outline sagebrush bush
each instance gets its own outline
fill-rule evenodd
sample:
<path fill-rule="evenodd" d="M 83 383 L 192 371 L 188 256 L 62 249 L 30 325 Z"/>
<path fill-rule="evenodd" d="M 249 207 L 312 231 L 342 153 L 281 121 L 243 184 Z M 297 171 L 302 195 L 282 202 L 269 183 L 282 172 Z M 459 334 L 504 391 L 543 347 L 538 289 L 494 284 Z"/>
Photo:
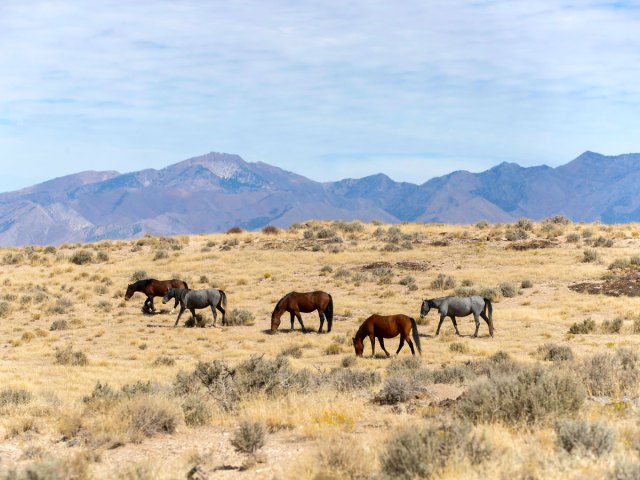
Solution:
<path fill-rule="evenodd" d="M 449 344 L 449 350 L 456 353 L 467 353 L 469 352 L 469 348 L 465 343 L 459 342 L 453 342 Z"/>
<path fill-rule="evenodd" d="M 611 452 L 614 446 L 616 437 L 615 432 L 611 427 L 604 422 L 596 422 L 594 423 L 583 420 L 562 420 L 555 423 L 554 428 L 556 435 L 556 441 L 559 446 L 569 453 L 578 452 L 587 452 L 599 456 Z"/>
<path fill-rule="evenodd" d="M 269 235 L 276 235 L 280 233 L 280 229 L 274 226 L 270 225 L 269 225 L 262 228 L 262 233 Z"/>
<path fill-rule="evenodd" d="M 65 319 L 59 319 L 53 321 L 49 329 L 50 331 L 61 330 L 66 330 L 69 328 L 68 323 Z"/>
<path fill-rule="evenodd" d="M 285 347 L 285 348 L 281 350 L 280 355 L 293 357 L 294 358 L 301 358 L 303 354 L 303 352 L 300 346 L 294 345 L 296 346 Z"/>
<path fill-rule="evenodd" d="M 442 290 L 451 289 L 456 286 L 456 281 L 452 276 L 448 276 L 440 272 L 435 279 L 431 283 L 431 289 L 438 289 Z"/>
<path fill-rule="evenodd" d="M 569 233 L 566 237 L 566 241 L 570 243 L 576 243 L 580 241 L 580 235 L 576 232 L 571 232 L 573 233 Z"/>
<path fill-rule="evenodd" d="M 452 458 L 464 455 L 468 441 L 470 428 L 465 422 L 459 423 L 440 423 L 424 424 L 418 423 L 400 430 L 388 441 L 381 461 L 383 474 L 388 478 L 400 479 L 431 478 L 444 468 Z"/>
<path fill-rule="evenodd" d="M 241 309 L 233 309 L 225 315 L 225 319 L 228 325 L 239 326 L 251 326 L 255 324 L 255 317 L 253 313 L 248 310 L 240 308 Z"/>
<path fill-rule="evenodd" d="M 9 303 L 5 301 L 1 301 L 3 302 L 0 302 L 0 318 L 4 317 L 10 312 L 11 308 Z"/>
<path fill-rule="evenodd" d="M 380 374 L 374 371 L 342 368 L 342 369 L 333 369 L 326 380 L 325 380 L 330 386 L 338 391 L 343 392 L 367 389 L 381 382 Z"/>
<path fill-rule="evenodd" d="M 382 405 L 393 405 L 405 402 L 415 397 L 417 390 L 415 385 L 407 377 L 399 375 L 399 376 L 388 376 L 384 385 L 380 392 L 374 398 L 375 402 Z"/>
<path fill-rule="evenodd" d="M 231 444 L 237 452 L 248 454 L 255 454 L 258 450 L 264 446 L 266 438 L 264 425 L 260 422 L 253 422 L 246 420 L 242 420 L 239 425 L 231 440 Z"/>
<path fill-rule="evenodd" d="M 529 235 L 527 231 L 521 228 L 515 228 L 517 229 L 510 230 L 506 232 L 505 236 L 506 240 L 510 241 L 514 241 L 526 239 L 530 236 Z"/>
<path fill-rule="evenodd" d="M 640 359 L 633 350 L 620 348 L 615 355 L 608 353 L 598 353 L 583 359 L 577 367 L 577 372 L 590 395 L 616 397 L 634 392 L 640 380 Z"/>
<path fill-rule="evenodd" d="M 83 453 L 80 453 L 69 457 L 57 458 L 50 455 L 45 455 L 26 464 L 18 467 L 8 468 L 0 473 L 0 479 L 5 480 L 65 480 L 69 479 L 80 480 L 89 480 L 92 478 L 89 470 L 89 456 Z"/>
<path fill-rule="evenodd" d="M 88 359 L 85 353 L 81 351 L 74 351 L 71 345 L 63 348 L 56 348 L 55 355 L 55 363 L 60 365 L 83 366 L 88 364 Z"/>
<path fill-rule="evenodd" d="M 602 324 L 602 329 L 603 333 L 612 334 L 619 334 L 622 328 L 623 324 L 623 319 L 620 317 L 618 317 L 613 320 L 604 320 Z"/>
<path fill-rule="evenodd" d="M 583 252 L 583 257 L 582 261 L 586 263 L 596 262 L 600 259 L 600 255 L 598 251 L 594 249 L 585 249 Z"/>
<path fill-rule="evenodd" d="M 595 321 L 590 318 L 586 318 L 583 322 L 579 323 L 574 323 L 569 329 L 568 333 L 573 334 L 586 334 L 590 333 L 594 331 L 596 326 Z"/>
<path fill-rule="evenodd" d="M 93 262 L 93 255 L 91 251 L 85 250 L 79 250 L 74 252 L 70 258 L 71 262 L 77 265 L 84 265 Z"/>
<path fill-rule="evenodd" d="M 137 270 L 131 275 L 130 280 L 133 283 L 148 278 L 146 271 L 142 270 Z"/>
<path fill-rule="evenodd" d="M 339 344 L 334 342 L 326 347 L 324 351 L 325 355 L 336 355 L 342 353 L 342 346 Z"/>
<path fill-rule="evenodd" d="M 517 288 L 511 283 L 505 282 L 500 284 L 499 289 L 500 287 L 500 292 L 503 297 L 509 298 L 517 296 L 518 292 Z"/>
<path fill-rule="evenodd" d="M 201 426 L 209 423 L 212 417 L 212 412 L 205 398 L 199 395 L 189 395 L 184 400 L 181 405 L 186 425 L 191 426 Z"/>
<path fill-rule="evenodd" d="M 17 405 L 21 405 L 30 403 L 33 397 L 29 391 L 22 389 L 16 389 L 7 387 L 0 390 L 0 407 L 4 407 Z"/>
<path fill-rule="evenodd" d="M 533 284 L 531 280 L 526 279 L 521 281 L 521 288 L 524 289 L 532 288 L 533 286 Z"/>
<path fill-rule="evenodd" d="M 175 365 L 175 359 L 172 357 L 164 355 L 161 355 L 156 358 L 153 363 L 154 366 L 171 366 Z"/>
<path fill-rule="evenodd" d="M 524 368 L 518 373 L 510 375 L 500 375 L 486 379 L 481 379 L 473 383 L 461 398 L 458 411 L 461 416 L 474 422 L 498 422 L 513 425 L 538 423 L 552 416 L 574 413 L 582 404 L 585 398 L 584 387 L 577 379 L 565 372 L 546 369 L 540 366 Z"/>
<path fill-rule="evenodd" d="M 608 479 L 611 480 L 636 480 L 640 479 L 640 462 L 632 460 L 625 459 L 618 462 L 613 469 L 609 474 Z"/>
<path fill-rule="evenodd" d="M 553 344 L 554 343 L 546 343 L 543 345 L 538 347 L 537 352 L 538 355 L 542 360 L 555 362 L 562 361 L 569 361 L 574 359 L 573 352 L 569 346 Z"/>
<path fill-rule="evenodd" d="M 126 433 L 129 440 L 136 443 L 160 433 L 174 433 L 182 418 L 179 408 L 170 400 L 154 395 L 140 395 L 124 399 L 116 405 L 114 415 L 124 419 L 126 423 Z"/>

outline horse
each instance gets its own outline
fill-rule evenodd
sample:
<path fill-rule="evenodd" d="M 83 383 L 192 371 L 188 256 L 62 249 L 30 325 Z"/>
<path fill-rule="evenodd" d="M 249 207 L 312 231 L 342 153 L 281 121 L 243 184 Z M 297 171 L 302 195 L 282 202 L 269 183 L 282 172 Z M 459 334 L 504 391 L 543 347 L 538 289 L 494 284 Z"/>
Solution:
<path fill-rule="evenodd" d="M 364 345 L 363 341 L 365 337 L 369 337 L 372 347 L 372 358 L 375 354 L 375 338 L 377 338 L 381 347 L 389 358 L 390 354 L 385 348 L 383 339 L 395 337 L 400 334 L 400 343 L 395 355 L 397 355 L 403 347 L 405 341 L 407 342 L 413 355 L 415 355 L 413 343 L 410 337 L 411 332 L 420 355 L 422 353 L 420 340 L 415 319 L 402 314 L 384 316 L 373 314 L 364 321 L 355 335 L 352 339 L 356 356 L 363 356 Z"/>
<path fill-rule="evenodd" d="M 195 321 L 195 309 L 200 309 L 210 306 L 213 314 L 213 321 L 211 326 L 215 328 L 217 319 L 216 308 L 222 313 L 222 326 L 226 325 L 226 321 L 225 316 L 227 304 L 227 297 L 223 290 L 216 289 L 194 290 L 183 288 L 168 288 L 162 300 L 163 304 L 168 302 L 171 298 L 175 298 L 180 304 L 180 311 L 174 325 L 176 327 L 182 315 L 187 307 L 191 312 Z"/>
<path fill-rule="evenodd" d="M 140 280 L 127 286 L 127 290 L 125 294 L 125 300 L 129 300 L 135 292 L 139 292 L 144 293 L 147 297 L 142 308 L 145 313 L 156 312 L 153 303 L 153 297 L 160 297 L 164 296 L 168 288 L 189 288 L 187 282 L 175 279 L 169 280 L 157 280 L 152 278 Z M 177 298 L 173 308 L 175 309 L 178 304 Z"/>
<path fill-rule="evenodd" d="M 307 333 L 301 317 L 300 312 L 307 313 L 317 310 L 320 318 L 320 326 L 317 333 L 322 333 L 323 325 L 326 317 L 328 328 L 327 333 L 331 332 L 333 317 L 333 302 L 331 294 L 321 291 L 315 291 L 306 293 L 294 292 L 290 292 L 278 301 L 272 313 L 271 322 L 271 332 L 275 333 L 279 326 L 281 316 L 286 312 L 290 312 L 291 330 L 294 330 L 294 317 L 297 317 L 303 332 Z"/>
<path fill-rule="evenodd" d="M 440 318 L 436 333 L 438 336 L 442 324 L 446 316 L 450 317 L 453 323 L 455 329 L 456 335 L 460 335 L 457 327 L 456 316 L 466 316 L 470 314 L 474 314 L 475 326 L 475 330 L 474 337 L 478 337 L 478 332 L 480 324 L 479 317 L 483 317 L 489 328 L 489 332 L 492 338 L 494 335 L 494 330 L 492 318 L 492 304 L 490 299 L 479 296 L 460 297 L 452 296 L 448 296 L 434 299 L 427 299 L 423 300 L 421 307 L 420 317 L 423 318 L 428 314 L 431 308 L 437 309 L 440 314 Z"/>

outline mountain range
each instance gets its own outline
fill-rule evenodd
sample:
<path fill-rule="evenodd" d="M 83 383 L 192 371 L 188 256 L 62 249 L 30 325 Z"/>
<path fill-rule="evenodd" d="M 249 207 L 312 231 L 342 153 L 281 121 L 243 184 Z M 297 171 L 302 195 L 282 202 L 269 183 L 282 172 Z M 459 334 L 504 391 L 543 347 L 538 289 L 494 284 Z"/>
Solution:
<path fill-rule="evenodd" d="M 525 167 L 506 162 L 480 173 L 460 171 L 432 179 L 421 185 L 394 181 L 384 174 L 332 182 L 320 183 L 262 162 L 250 163 L 236 155 L 214 152 L 182 161 L 159 170 L 150 169 L 129 173 L 87 171 L 58 178 L 20 190 L 0 194 L 0 245 L 11 246 L 133 238 L 146 234 L 167 235 L 225 231 L 234 225 L 246 229 L 257 229 L 267 225 L 286 227 L 293 223 L 311 219 L 370 220 L 376 219 L 387 223 L 406 221 L 460 223 L 473 223 L 483 219 L 493 222 L 511 222 L 522 217 L 539 219 L 560 213 L 574 221 L 598 221 L 609 223 L 640 221 L 640 154 L 609 156 L 586 152 L 567 164 L 554 168 L 546 166 Z"/>

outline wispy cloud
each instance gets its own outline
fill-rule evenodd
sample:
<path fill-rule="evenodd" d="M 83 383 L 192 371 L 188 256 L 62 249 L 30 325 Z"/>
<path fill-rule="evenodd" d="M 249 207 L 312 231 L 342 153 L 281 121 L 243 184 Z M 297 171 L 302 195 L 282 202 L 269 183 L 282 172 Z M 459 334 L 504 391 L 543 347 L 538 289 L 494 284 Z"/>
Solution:
<path fill-rule="evenodd" d="M 396 178 L 422 182 L 435 173 L 461 167 L 479 171 L 505 159 L 527 164 L 564 162 L 587 149 L 613 153 L 638 150 L 638 112 L 640 97 L 640 2 L 564 1 L 404 1 L 358 0 L 351 2 L 262 1 L 224 2 L 151 0 L 139 1 L 8 0 L 0 5 L 0 158 L 23 165 L 35 181 L 83 169 L 134 169 L 159 166 L 210 150 L 237 152 L 252 161 L 262 160 L 324 181 L 345 174 L 360 176 L 382 170 Z M 0 190 L 22 186 L 3 181 Z"/>

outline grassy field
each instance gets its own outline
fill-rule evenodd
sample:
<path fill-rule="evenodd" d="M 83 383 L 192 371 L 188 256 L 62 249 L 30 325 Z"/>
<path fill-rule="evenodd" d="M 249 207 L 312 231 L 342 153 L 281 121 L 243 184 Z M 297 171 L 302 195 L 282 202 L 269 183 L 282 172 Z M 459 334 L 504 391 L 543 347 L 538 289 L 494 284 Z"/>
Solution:
<path fill-rule="evenodd" d="M 281 230 L 141 239 L 0 250 L 0 469 L 2 478 L 185 478 L 191 470 L 193 478 L 473 478 L 640 478 L 639 380 L 640 297 L 593 295 L 571 291 L 570 284 L 616 278 L 622 283 L 640 268 L 640 225 L 570 224 L 560 217 L 536 223 L 466 225 L 420 224 L 385 225 L 336 222 L 312 222 Z M 397 358 L 371 358 L 368 340 L 363 358 L 355 358 L 350 338 L 368 315 L 402 313 L 418 318 L 422 298 L 475 293 L 493 298 L 494 339 L 483 321 L 476 339 L 472 317 L 458 318 L 461 337 L 456 337 L 450 319 L 445 319 L 440 336 L 435 338 L 436 312 L 419 322 L 423 355 L 413 359 L 407 346 Z M 143 295 L 124 301 L 127 284 L 144 277 L 184 279 L 193 288 L 219 287 L 227 293 L 230 316 L 237 325 L 214 328 L 185 328 L 186 312 L 178 328 L 172 328 L 177 314 L 156 298 L 157 315 L 142 314 Z M 288 292 L 321 289 L 331 293 L 336 307 L 332 333 L 317 334 L 318 315 L 302 314 L 309 334 L 290 330 L 286 314 L 277 334 L 269 335 L 270 315 L 278 299 Z M 387 351 L 395 352 L 399 339 L 386 340 Z M 212 323 L 211 310 L 201 310 L 205 322 Z"/>

